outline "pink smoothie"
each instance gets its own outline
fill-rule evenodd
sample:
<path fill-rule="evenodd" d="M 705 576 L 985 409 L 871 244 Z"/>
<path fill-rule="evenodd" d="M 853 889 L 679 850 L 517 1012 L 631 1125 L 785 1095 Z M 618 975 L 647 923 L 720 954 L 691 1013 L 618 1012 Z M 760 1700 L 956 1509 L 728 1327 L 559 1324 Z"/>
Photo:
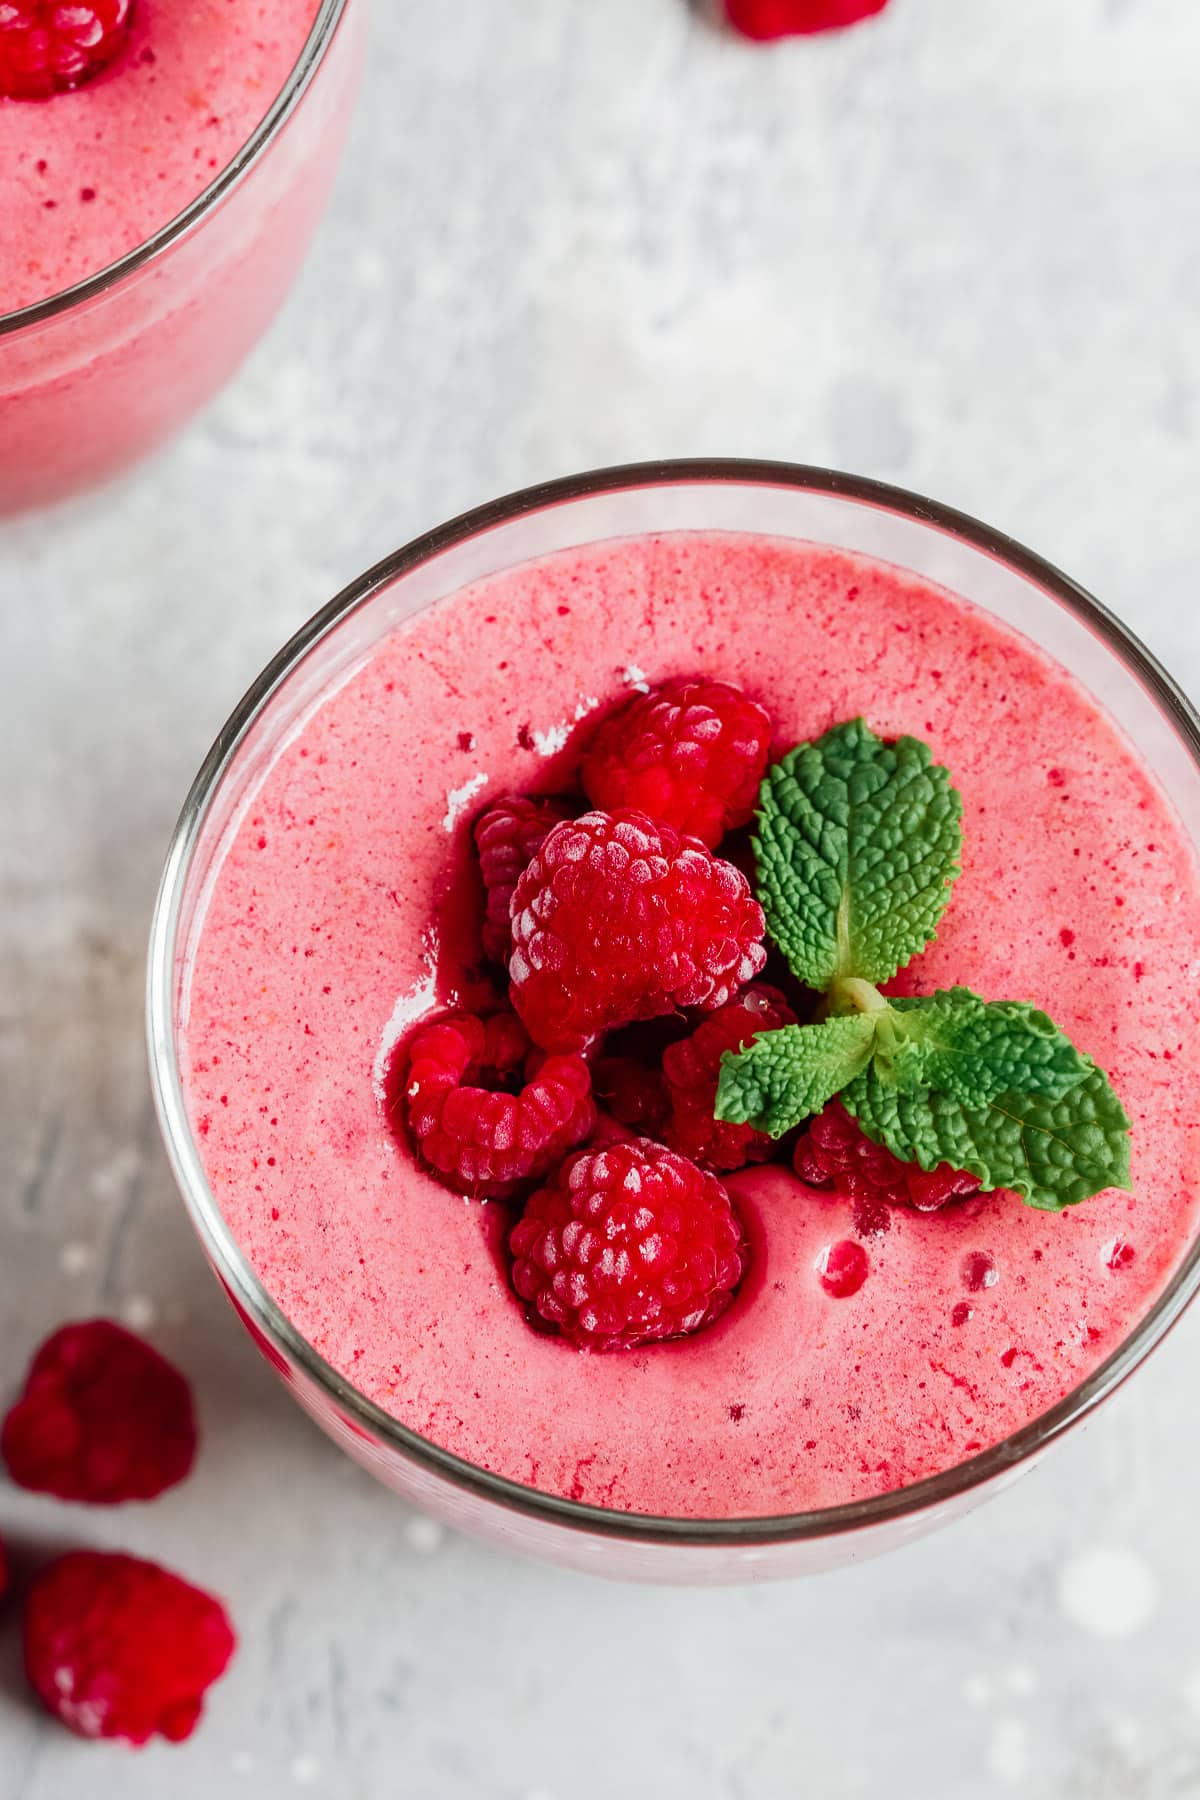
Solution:
<path fill-rule="evenodd" d="M 128 44 L 114 64 L 77 90 L 42 102 L 0 100 L 0 165 L 5 171 L 5 229 L 0 241 L 0 314 L 32 304 L 82 281 L 137 247 L 197 198 L 252 134 L 282 88 L 310 31 L 320 0 L 138 0 Z"/>
<path fill-rule="evenodd" d="M 1200 880 L 1181 826 L 1145 766 L 1085 691 L 1027 641 L 952 595 L 893 568 L 783 540 L 684 533 L 602 544 L 518 569 L 455 596 L 398 628 L 282 749 L 252 797 L 215 875 L 184 1000 L 184 1074 L 193 1125 L 216 1199 L 265 1285 L 308 1340 L 359 1389 L 409 1427 L 475 1463 L 546 1491 L 632 1511 L 706 1517 L 786 1513 L 872 1495 L 944 1469 L 1012 1432 L 1058 1400 L 1110 1353 L 1159 1292 L 1196 1230 L 1200 1151 L 1193 1103 L 1200 1055 L 1191 1021 L 1200 962 Z M 985 995 L 1035 1000 L 1109 1071 L 1133 1121 L 1134 1193 L 1109 1193 L 1055 1217 L 999 1193 L 930 1215 L 897 1212 L 887 1233 L 863 1240 L 870 1270 L 857 1293 L 834 1299 L 820 1281 L 825 1251 L 853 1233 L 844 1204 L 806 1192 L 784 1166 L 729 1178 L 755 1245 L 753 1271 L 729 1314 L 695 1339 L 616 1356 L 584 1356 L 529 1329 L 495 1258 L 498 1210 L 453 1197 L 417 1170 L 381 1117 L 378 1074 L 403 1023 L 454 997 L 462 947 L 436 931 L 448 872 L 464 881 L 470 821 L 491 795 L 561 783 L 575 722 L 627 683 L 700 671 L 738 681 L 773 714 L 777 752 L 861 712 L 881 735 L 918 734 L 950 768 L 965 801 L 965 868 L 935 945 L 902 979 L 909 991 L 966 982 Z"/>
<path fill-rule="evenodd" d="M 195 202 L 235 159 L 274 105 L 305 49 L 321 0 L 138 0 L 130 41 L 114 63 L 80 89 L 41 101 L 0 99 L 3 228 L 0 232 L 0 514 L 48 500 L 110 475 L 172 432 L 225 381 L 274 314 L 307 246 L 336 170 L 359 65 L 365 16 L 362 0 L 348 0 L 347 11 L 292 119 L 229 195 L 147 264 L 89 300 L 20 327 L 4 316 L 62 293 L 138 248 Z"/>

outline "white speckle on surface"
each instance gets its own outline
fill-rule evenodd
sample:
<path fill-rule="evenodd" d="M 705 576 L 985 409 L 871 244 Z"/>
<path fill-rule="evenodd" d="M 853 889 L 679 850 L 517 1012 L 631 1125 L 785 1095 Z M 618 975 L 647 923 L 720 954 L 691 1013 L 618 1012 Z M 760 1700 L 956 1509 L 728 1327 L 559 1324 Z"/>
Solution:
<path fill-rule="evenodd" d="M 1183 1678 L 1181 1684 L 1181 1691 L 1185 1701 L 1193 1712 L 1200 1718 L 1200 1664 L 1190 1670 Z"/>
<path fill-rule="evenodd" d="M 997 1721 L 992 1731 L 987 1754 L 988 1769 L 998 1782 L 1013 1786 L 1023 1783 L 1030 1767 L 1029 1730 L 1024 1721 L 1013 1718 L 1004 1718 Z"/>
<path fill-rule="evenodd" d="M 78 1276 L 86 1272 L 94 1263 L 95 1253 L 91 1246 L 79 1241 L 71 1241 L 62 1246 L 59 1257 L 60 1269 L 69 1276 Z"/>
<path fill-rule="evenodd" d="M 407 1521 L 404 1527 L 404 1538 L 409 1548 L 421 1555 L 432 1555 L 439 1551 L 445 1540 L 445 1528 L 437 1521 L 424 1515 L 415 1515 Z"/>
<path fill-rule="evenodd" d="M 645 673 L 637 664 L 631 664 L 623 670 L 622 675 L 623 682 L 641 692 L 646 693 L 650 692 L 650 686 Z"/>
<path fill-rule="evenodd" d="M 1033 1694 L 1037 1686 L 1035 1671 L 1026 1664 L 1013 1664 L 1004 1672 L 1003 1681 L 1006 1690 L 1014 1696 L 1027 1697 Z"/>
<path fill-rule="evenodd" d="M 447 808 L 443 821 L 443 827 L 447 833 L 452 832 L 473 798 L 486 784 L 489 775 L 483 771 L 478 771 L 460 786 L 452 789 L 447 794 Z"/>
<path fill-rule="evenodd" d="M 427 973 L 423 980 L 399 996 L 381 1036 L 373 1066 L 372 1077 L 375 1096 L 381 1106 L 386 1100 L 386 1076 L 392 1052 L 406 1029 L 435 1005 L 437 997 L 436 966 L 436 951 L 430 950 L 425 953 Z"/>
<path fill-rule="evenodd" d="M 129 1297 L 122 1305 L 120 1311 L 122 1321 L 131 1331 L 144 1332 L 151 1330 L 158 1321 L 159 1310 L 155 1302 L 145 1295 L 136 1294 Z"/>
<path fill-rule="evenodd" d="M 133 1149 L 126 1147 L 115 1154 L 111 1159 L 94 1170 L 91 1177 L 91 1191 L 97 1199 L 105 1200 L 112 1199 L 128 1184 L 138 1167 L 138 1155 Z"/>
<path fill-rule="evenodd" d="M 545 758 L 558 754 L 566 745 L 570 736 L 570 722 L 562 721 L 543 730 L 533 730 L 532 735 L 533 743 L 537 753 Z"/>
<path fill-rule="evenodd" d="M 972 1706 L 979 1707 L 987 1704 L 992 1697 L 994 1691 L 992 1681 L 981 1673 L 976 1672 L 965 1676 L 962 1685 L 963 1698 Z"/>
<path fill-rule="evenodd" d="M 251 1752 L 243 1750 L 235 1750 L 231 1757 L 231 1768 L 234 1774 L 244 1776 L 253 1772 L 255 1765 L 255 1759 Z"/>
<path fill-rule="evenodd" d="M 1076 1553 L 1059 1571 L 1058 1596 L 1061 1611 L 1079 1628 L 1097 1638 L 1114 1641 L 1134 1634 L 1147 1624 L 1156 1607 L 1158 1585 L 1149 1566 L 1133 1552 L 1113 1547 L 1095 1546 Z"/>
<path fill-rule="evenodd" d="M 582 696 L 576 706 L 574 716 L 576 722 L 581 721 L 597 709 L 600 704 L 598 697 L 594 696 Z"/>
<path fill-rule="evenodd" d="M 291 1779 L 299 1786 L 313 1786 L 320 1777 L 320 1766 L 313 1756 L 306 1754 L 300 1754 L 293 1759 L 290 1766 Z"/>
<path fill-rule="evenodd" d="M 1107 1722 L 1107 1735 L 1113 1746 L 1128 1756 L 1132 1756 L 1140 1750 L 1144 1734 L 1139 1721 L 1125 1714 L 1118 1714 Z"/>

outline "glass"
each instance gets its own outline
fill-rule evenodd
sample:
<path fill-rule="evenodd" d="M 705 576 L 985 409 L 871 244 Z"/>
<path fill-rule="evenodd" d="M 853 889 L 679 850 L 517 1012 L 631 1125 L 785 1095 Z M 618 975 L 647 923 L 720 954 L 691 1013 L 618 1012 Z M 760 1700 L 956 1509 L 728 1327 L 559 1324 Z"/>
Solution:
<path fill-rule="evenodd" d="M 631 1515 L 551 1496 L 494 1476 L 406 1429 L 355 1390 L 306 1343 L 264 1290 L 220 1213 L 190 1131 L 180 1081 L 175 1029 L 186 1008 L 190 960 L 211 873 L 247 796 L 300 722 L 366 659 L 379 638 L 416 611 L 482 577 L 555 551 L 612 537 L 704 528 L 768 534 L 841 547 L 904 566 L 965 596 L 1027 635 L 1069 669 L 1117 719 L 1163 784 L 1191 837 L 1200 840 L 1200 719 L 1172 681 L 1125 627 L 1077 585 L 1023 547 L 961 514 L 881 484 L 810 468 L 746 462 L 684 462 L 613 469 L 548 484 L 480 508 L 419 539 L 363 576 L 310 621 L 269 665 L 235 711 L 196 778 L 170 848 L 152 931 L 148 1000 L 150 1051 L 157 1105 L 173 1168 L 205 1251 L 245 1325 L 303 1406 L 352 1457 L 409 1500 L 454 1526 L 510 1548 L 612 1576 L 698 1583 L 773 1577 L 823 1569 L 864 1557 L 927 1532 L 1002 1488 L 1114 1391 L 1173 1325 L 1200 1282 L 1200 1244 L 1193 1245 L 1160 1297 L 1106 1362 L 1055 1407 L 1001 1443 L 938 1476 L 862 1502 L 797 1515 L 708 1521 Z"/>
<path fill-rule="evenodd" d="M 329 195 L 347 128 L 361 62 L 366 21 L 366 0 L 323 0 L 300 57 L 265 119 L 232 162 L 187 209 L 141 246 L 81 284 L 0 318 L 0 516 L 57 499 L 115 474 L 173 433 L 222 386 L 272 320 L 298 269 Z"/>

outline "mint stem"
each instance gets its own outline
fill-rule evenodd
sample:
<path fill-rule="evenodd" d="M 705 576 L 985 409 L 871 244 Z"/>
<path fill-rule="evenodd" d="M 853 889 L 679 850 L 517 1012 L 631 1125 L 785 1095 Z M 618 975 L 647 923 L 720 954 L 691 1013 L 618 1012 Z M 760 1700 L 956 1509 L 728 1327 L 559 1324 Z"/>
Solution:
<path fill-rule="evenodd" d="M 889 1003 L 876 986 L 863 978 L 852 976 L 845 976 L 836 978 L 827 995 L 825 1010 L 832 1015 L 843 1015 L 857 1012 L 866 1015 L 887 1011 Z"/>

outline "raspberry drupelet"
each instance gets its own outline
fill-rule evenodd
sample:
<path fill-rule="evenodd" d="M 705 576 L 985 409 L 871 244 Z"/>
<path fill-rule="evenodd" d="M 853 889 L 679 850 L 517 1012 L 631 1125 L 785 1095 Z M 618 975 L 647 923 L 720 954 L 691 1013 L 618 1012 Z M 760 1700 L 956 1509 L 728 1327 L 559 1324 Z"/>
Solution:
<path fill-rule="evenodd" d="M 509 967 L 511 998 L 534 1040 L 549 1050 L 582 1050 L 602 1031 L 690 1006 L 713 1011 L 761 971 L 766 958 L 763 914 L 744 876 L 731 864 L 715 857 L 701 844 L 636 812 L 593 812 L 555 827 L 520 879 L 512 903 L 513 949 Z"/>
<path fill-rule="evenodd" d="M 133 0 L 0 0 L 0 98 L 44 99 L 79 86 L 112 61 L 126 43 Z"/>
<path fill-rule="evenodd" d="M 510 916 L 511 902 L 519 877 L 540 848 L 552 827 L 572 816 L 568 803 L 554 798 L 530 799 L 520 796 L 505 796 L 488 807 L 475 824 L 474 837 L 487 897 L 482 933 L 484 952 L 492 962 L 507 966 L 512 944 Z"/>
<path fill-rule="evenodd" d="M 690 1334 L 709 1326 L 727 1309 L 745 1272 L 748 1256 L 741 1225 L 724 1188 L 716 1178 L 660 1144 L 636 1139 L 570 1155 L 547 1185 L 534 1192 L 510 1237 L 514 1288 L 536 1316 L 581 1350 L 614 1351 Z"/>
<path fill-rule="evenodd" d="M 512 1013 L 496 1013 L 485 1019 L 466 1013 L 451 1015 L 419 1028 L 408 1047 L 403 1102 L 408 1129 L 419 1155 L 429 1168 L 455 1190 L 481 1198 L 508 1198 L 527 1182 L 543 1177 L 567 1151 L 586 1139 L 597 1120 L 588 1067 L 581 1057 L 572 1055 L 531 1056 L 529 1035 Z"/>
<path fill-rule="evenodd" d="M 705 1167 L 722 1172 L 731 1172 L 750 1162 L 766 1161 L 775 1151 L 776 1141 L 749 1125 L 716 1120 L 714 1110 L 723 1055 L 748 1047 L 758 1033 L 797 1022 L 782 993 L 763 984 L 755 984 L 700 1024 L 689 1037 L 667 1048 L 663 1056 L 662 1071 L 668 1110 L 661 1136 L 670 1147 Z"/>
<path fill-rule="evenodd" d="M 237 1641 L 221 1602 L 159 1566 L 124 1554 L 86 1551 L 67 1554 L 46 1565 L 32 1581 L 24 1606 L 24 1653 L 28 1679 L 43 1705 L 69 1729 L 87 1738 L 120 1738 L 140 1747 L 156 1734 L 176 1743 L 190 1736 L 200 1717 L 205 1691 L 226 1670 Z"/>
<path fill-rule="evenodd" d="M 5 1418 L 0 1442 L 12 1479 L 22 1486 L 66 1500 L 102 1504 L 152 1499 L 187 1476 L 194 1458 L 197 1438 L 190 1389 L 184 1377 L 152 1347 L 113 1321 L 101 1319 L 61 1327 L 41 1346 L 30 1367 L 24 1391 Z"/>
<path fill-rule="evenodd" d="M 602 810 L 635 809 L 714 848 L 727 831 L 747 823 L 753 814 L 767 762 L 772 723 L 764 710 L 729 683 L 702 679 L 672 681 L 627 702 L 602 724 L 582 764 L 582 782 L 591 805 Z"/>

